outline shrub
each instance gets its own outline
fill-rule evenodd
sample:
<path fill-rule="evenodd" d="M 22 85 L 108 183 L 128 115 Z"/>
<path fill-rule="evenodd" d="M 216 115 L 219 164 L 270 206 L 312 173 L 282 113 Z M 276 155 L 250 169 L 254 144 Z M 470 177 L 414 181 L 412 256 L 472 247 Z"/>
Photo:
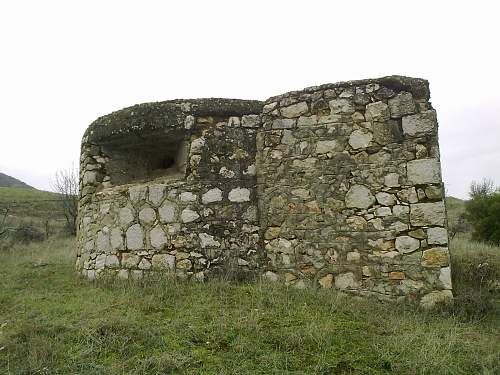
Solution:
<path fill-rule="evenodd" d="M 500 188 L 495 189 L 491 180 L 483 179 L 480 183 L 472 182 L 470 193 L 471 199 L 466 204 L 466 217 L 472 227 L 472 239 L 486 242 L 500 246 Z"/>
<path fill-rule="evenodd" d="M 44 233 L 32 223 L 22 223 L 12 232 L 12 239 L 16 242 L 27 243 L 35 241 L 41 241 L 45 239 Z"/>
<path fill-rule="evenodd" d="M 32 222 L 22 222 L 17 225 L 10 228 L 0 239 L 0 250 L 4 250 L 8 249 L 13 248 L 15 244 L 27 244 L 33 242 L 43 241 L 45 238 L 45 234 Z"/>

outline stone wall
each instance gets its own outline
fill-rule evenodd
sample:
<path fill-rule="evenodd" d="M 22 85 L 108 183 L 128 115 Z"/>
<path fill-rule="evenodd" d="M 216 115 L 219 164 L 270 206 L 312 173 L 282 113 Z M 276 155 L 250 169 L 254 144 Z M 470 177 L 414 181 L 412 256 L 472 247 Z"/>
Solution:
<path fill-rule="evenodd" d="M 82 146 L 81 173 L 82 196 L 80 200 L 77 267 L 86 277 L 93 278 L 105 273 L 124 278 L 142 278 L 145 273 L 153 271 L 174 272 L 182 277 L 193 276 L 201 280 L 214 273 L 227 275 L 231 273 L 244 276 L 248 273 L 254 273 L 258 266 L 259 245 L 255 167 L 255 138 L 259 121 L 259 115 L 243 115 L 247 112 L 260 112 L 261 102 L 247 102 L 249 108 L 239 108 L 236 102 L 225 114 L 219 108 L 229 101 L 211 100 L 199 100 L 163 103 L 158 115 L 150 113 L 149 104 L 141 111 L 136 108 L 126 109 L 129 115 L 118 112 L 91 125 L 85 136 Z M 111 174 L 127 174 L 127 170 L 108 172 L 116 167 L 112 162 L 119 145 L 129 144 L 132 151 L 138 151 L 137 158 L 143 158 L 144 149 L 137 146 L 145 143 L 160 149 L 165 145 L 164 138 L 174 138 L 180 144 L 188 144 L 190 147 L 182 147 L 173 154 L 187 153 L 177 157 L 187 161 L 174 173 L 165 168 L 164 174 L 154 179 L 115 186 Z M 148 111 L 148 121 L 134 129 L 130 129 L 134 119 L 145 117 Z M 176 112 L 176 119 L 169 118 L 166 127 L 162 124 L 164 112 Z M 95 129 L 104 132 L 100 127 L 117 129 L 98 135 Z M 157 121 L 160 129 L 148 127 Z M 135 154 L 131 152 L 126 158 L 133 159 Z M 163 148 L 168 155 L 172 148 Z M 120 157 L 127 152 L 119 151 Z"/>
<path fill-rule="evenodd" d="M 271 98 L 265 102 L 224 100 L 175 101 L 134 106 L 99 119 L 88 128 L 82 143 L 81 178 L 77 269 L 89 279 L 108 274 L 124 278 L 140 278 L 155 271 L 202 280 L 215 274 L 234 277 L 263 277 L 273 281 L 279 280 L 299 288 L 312 285 L 387 299 L 419 300 L 425 305 L 452 298 L 445 208 L 439 158 L 436 114 L 429 101 L 428 84 L 425 80 L 394 76 L 380 79 L 329 84 Z M 162 152 L 173 154 L 165 158 L 176 161 L 164 168 L 142 173 L 132 171 L 138 165 L 161 165 Z M 122 157 L 143 162 L 116 162 Z"/>

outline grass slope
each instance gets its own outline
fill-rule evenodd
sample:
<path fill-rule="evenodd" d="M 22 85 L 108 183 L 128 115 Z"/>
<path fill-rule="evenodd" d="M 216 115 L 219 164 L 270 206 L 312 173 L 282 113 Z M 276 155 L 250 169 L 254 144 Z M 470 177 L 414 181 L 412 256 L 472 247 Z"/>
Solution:
<path fill-rule="evenodd" d="M 55 242 L 50 240 L 40 244 L 22 247 L 0 255 L 0 370 L 1 374 L 162 374 L 175 373 L 200 374 L 497 374 L 499 369 L 499 326 L 498 305 L 491 306 L 475 319 L 458 309 L 446 309 L 430 312 L 422 311 L 410 306 L 400 306 L 344 297 L 330 290 L 297 290 L 270 284 L 229 284 L 222 282 L 211 282 L 203 284 L 162 280 L 151 283 L 107 282 L 87 282 L 76 277 L 73 270 L 73 241 Z M 461 241 L 456 247 L 466 268 L 453 275 L 457 292 L 478 291 L 470 269 L 477 269 L 478 262 L 488 260 L 497 278 L 500 267 L 499 249 Z M 474 256 L 480 250 L 481 258 Z"/>
<path fill-rule="evenodd" d="M 0 187 L 0 209 L 9 208 L 9 215 L 13 216 L 19 219 L 23 219 L 28 220 L 33 218 L 44 219 L 59 219 L 63 218 L 62 207 L 59 198 L 59 194 L 50 192 L 27 188 Z"/>
<path fill-rule="evenodd" d="M 5 174 L 0 172 L 0 187 L 15 187 L 28 188 L 32 188 L 32 187 L 21 181 L 17 179 Z"/>
<path fill-rule="evenodd" d="M 8 235 L 0 238 L 0 250 L 11 247 L 16 242 L 56 235 L 61 235 L 67 233 L 66 220 L 64 216 L 63 207 L 59 194 L 55 193 L 25 188 L 0 187 L 0 222 L 3 217 L 6 209 L 8 214 L 5 223 L 5 227 L 10 228 Z"/>

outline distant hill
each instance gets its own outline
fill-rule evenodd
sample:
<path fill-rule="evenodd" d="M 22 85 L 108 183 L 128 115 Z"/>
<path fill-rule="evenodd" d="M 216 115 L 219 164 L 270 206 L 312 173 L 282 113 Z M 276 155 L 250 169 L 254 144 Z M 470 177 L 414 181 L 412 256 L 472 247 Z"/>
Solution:
<path fill-rule="evenodd" d="M 0 172 L 0 187 L 11 187 L 30 188 L 34 188 L 15 178 Z"/>
<path fill-rule="evenodd" d="M 56 220 L 63 217 L 60 195 L 56 193 L 36 189 L 17 179 L 0 172 L 0 214 L 3 210 L 8 209 L 10 217 L 25 220 L 30 220 L 35 218 L 42 219 L 52 218 Z"/>

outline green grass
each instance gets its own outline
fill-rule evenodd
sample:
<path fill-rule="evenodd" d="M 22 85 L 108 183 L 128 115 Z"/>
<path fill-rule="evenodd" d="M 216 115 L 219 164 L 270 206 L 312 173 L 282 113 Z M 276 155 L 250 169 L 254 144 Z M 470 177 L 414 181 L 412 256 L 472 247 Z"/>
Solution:
<path fill-rule="evenodd" d="M 56 193 L 38 190 L 30 188 L 10 187 L 0 187 L 0 209 L 10 207 L 10 214 L 20 217 L 30 217 L 45 218 L 55 214 L 59 215 L 61 211 L 60 204 L 58 200 L 59 195 Z"/>
<path fill-rule="evenodd" d="M 447 212 L 448 220 L 450 223 L 454 223 L 458 220 L 459 216 L 465 212 L 465 202 L 467 201 L 452 197 L 446 197 L 445 201 L 446 203 Z"/>
<path fill-rule="evenodd" d="M 47 234 L 51 236 L 64 234 L 67 232 L 66 227 L 66 221 L 64 216 L 62 203 L 59 199 L 59 194 L 51 192 L 37 190 L 32 188 L 10 187 L 0 187 L 0 225 L 6 209 L 8 209 L 8 214 L 5 226 L 14 230 L 22 228 L 32 228 L 43 237 Z M 23 235 L 19 230 L 15 236 L 13 231 L 6 237 L 0 238 L 0 251 L 6 247 L 10 247 L 14 243 L 22 240 Z"/>
<path fill-rule="evenodd" d="M 464 238 L 454 240 L 451 247 L 452 253 L 452 268 L 453 284 L 455 296 L 455 313 L 459 313 L 468 317 L 474 317 L 479 319 L 490 311 L 496 312 L 497 318 L 500 310 L 500 248 L 486 244 L 468 240 Z"/>
<path fill-rule="evenodd" d="M 203 374 L 498 374 L 500 350 L 498 345 L 499 329 L 498 305 L 493 303 L 478 315 L 456 307 L 428 312 L 414 307 L 380 303 L 343 296 L 329 290 L 298 290 L 270 284 L 230 284 L 216 281 L 203 284 L 168 280 L 139 283 L 101 281 L 93 283 L 79 279 L 73 271 L 74 245 L 71 240 L 51 240 L 41 243 L 24 246 L 0 255 L 0 374 L 159 374 L 178 373 Z M 477 245 L 463 241 L 455 246 L 465 269 L 454 275 L 459 290 L 479 288 L 474 272 L 468 272 L 483 259 L 476 255 Z M 483 254 L 498 267 L 499 248 L 482 248 Z M 482 298 L 497 298 L 498 294 L 487 294 Z"/>

